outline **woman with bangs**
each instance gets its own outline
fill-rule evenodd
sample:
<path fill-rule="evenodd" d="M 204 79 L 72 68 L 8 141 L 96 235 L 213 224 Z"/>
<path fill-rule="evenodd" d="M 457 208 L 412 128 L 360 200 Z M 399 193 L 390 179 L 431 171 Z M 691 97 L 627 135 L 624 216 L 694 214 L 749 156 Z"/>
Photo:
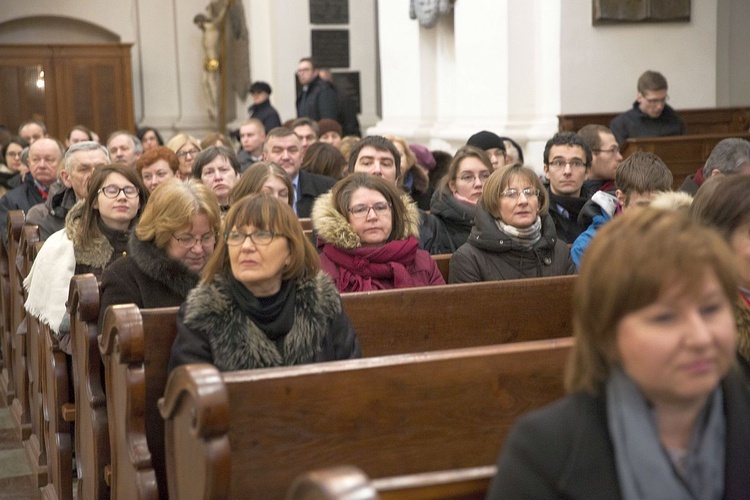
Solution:
<path fill-rule="evenodd" d="M 170 370 L 182 364 L 204 362 L 213 364 L 222 371 L 293 365 L 361 357 L 356 335 L 349 320 L 343 311 L 339 294 L 330 278 L 320 270 L 320 262 L 314 247 L 304 234 L 297 218 L 289 204 L 270 194 L 255 194 L 243 198 L 234 203 L 226 215 L 224 222 L 225 230 L 206 268 L 200 285 L 191 292 L 180 310 L 177 320 L 178 329 L 169 364 Z"/>
<path fill-rule="evenodd" d="M 245 170 L 232 188 L 229 194 L 229 201 L 232 203 L 250 194 L 265 193 L 275 196 L 285 202 L 292 206 L 294 201 L 294 190 L 291 178 L 285 170 L 273 162 L 267 161 L 261 161 L 253 164 Z"/>
<path fill-rule="evenodd" d="M 197 285 L 205 265 L 213 252 L 221 221 L 217 200 L 210 189 L 197 180 L 182 181 L 171 179 L 161 184 L 152 194 L 135 229 L 128 242 L 127 254 L 103 271 L 102 278 L 99 322 L 103 323 L 105 310 L 111 305 L 133 303 L 140 308 L 153 308 L 179 306 L 184 302 L 189 291 Z"/>
<path fill-rule="evenodd" d="M 548 212 L 549 201 L 547 191 L 542 185 L 536 173 L 530 168 L 516 164 L 502 167 L 490 175 L 483 187 L 482 194 L 476 207 L 474 223 L 467 241 L 453 255 L 450 262 L 449 282 L 454 283 L 491 281 L 575 274 L 576 270 L 568 248 L 564 242 L 558 239 L 554 223 Z"/>
<path fill-rule="evenodd" d="M 737 292 L 737 276 L 733 253 L 719 235 L 676 211 L 637 207 L 604 225 L 585 254 L 573 298 L 574 342 L 564 377 L 568 396 L 519 420 L 507 438 L 487 498 L 584 499 L 744 499 L 750 490 L 749 454 L 750 389 L 746 378 L 735 365 L 736 329 L 732 306 Z"/>

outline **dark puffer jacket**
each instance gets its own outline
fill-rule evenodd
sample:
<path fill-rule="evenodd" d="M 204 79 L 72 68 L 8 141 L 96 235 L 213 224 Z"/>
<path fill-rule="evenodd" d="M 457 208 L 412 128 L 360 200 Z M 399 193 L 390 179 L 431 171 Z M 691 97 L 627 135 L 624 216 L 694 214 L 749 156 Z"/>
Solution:
<path fill-rule="evenodd" d="M 440 243 L 443 248 L 446 248 L 446 253 L 453 253 L 466 242 L 473 227 L 476 209 L 474 206 L 458 201 L 451 193 L 446 190 L 437 190 L 432 197 L 430 207 L 430 214 L 437 218 L 444 230 L 439 233 L 442 240 Z"/>
<path fill-rule="evenodd" d="M 467 242 L 453 254 L 450 263 L 449 282 L 454 283 L 490 281 L 575 274 L 576 270 L 567 245 L 558 239 L 553 221 L 547 214 L 542 216 L 541 239 L 530 248 L 517 245 L 504 233 L 499 229 L 493 217 L 483 209 L 481 203 L 477 205 L 475 222 Z"/>

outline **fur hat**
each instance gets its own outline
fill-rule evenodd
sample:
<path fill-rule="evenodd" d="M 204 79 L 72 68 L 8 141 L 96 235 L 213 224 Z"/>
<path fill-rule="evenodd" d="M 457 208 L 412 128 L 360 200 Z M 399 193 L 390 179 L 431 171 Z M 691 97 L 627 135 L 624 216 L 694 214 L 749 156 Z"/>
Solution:
<path fill-rule="evenodd" d="M 506 149 L 503 141 L 497 134 L 484 130 L 471 136 L 466 143 L 467 145 L 476 147 L 480 149 L 485 150 L 496 148 L 500 149 L 504 152 Z"/>
<path fill-rule="evenodd" d="M 321 137 L 325 134 L 332 131 L 337 133 L 341 138 L 343 135 L 343 130 L 341 125 L 336 121 L 332 119 L 328 118 L 324 118 L 317 122 L 318 128 L 318 137 Z"/>

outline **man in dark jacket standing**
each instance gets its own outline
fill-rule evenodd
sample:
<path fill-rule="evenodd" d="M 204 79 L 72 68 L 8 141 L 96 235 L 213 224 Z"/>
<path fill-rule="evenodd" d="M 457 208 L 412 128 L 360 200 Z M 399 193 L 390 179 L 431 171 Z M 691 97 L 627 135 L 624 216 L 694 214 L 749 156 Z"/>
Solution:
<path fill-rule="evenodd" d="M 249 91 L 252 97 L 253 105 L 248 108 L 250 118 L 254 118 L 261 121 L 264 127 L 264 133 L 274 128 L 281 126 L 281 122 L 280 117 L 277 111 L 271 104 L 269 99 L 272 89 L 268 83 L 260 81 L 256 81 L 250 87 Z"/>
<path fill-rule="evenodd" d="M 646 71 L 640 76 L 637 86 L 637 99 L 630 110 L 615 117 L 610 124 L 610 128 L 614 134 L 621 147 L 628 138 L 651 137 L 682 135 L 687 133 L 685 123 L 667 103 L 669 97 L 667 80 L 661 73 L 653 71 Z"/>
<path fill-rule="evenodd" d="M 302 92 L 298 97 L 296 103 L 298 117 L 308 117 L 315 121 L 318 121 L 325 118 L 336 119 L 338 113 L 336 92 L 331 84 L 321 79 L 319 75 L 319 71 L 311 58 L 302 58 L 299 63 L 297 73 L 297 77 L 299 82 L 302 87 Z"/>

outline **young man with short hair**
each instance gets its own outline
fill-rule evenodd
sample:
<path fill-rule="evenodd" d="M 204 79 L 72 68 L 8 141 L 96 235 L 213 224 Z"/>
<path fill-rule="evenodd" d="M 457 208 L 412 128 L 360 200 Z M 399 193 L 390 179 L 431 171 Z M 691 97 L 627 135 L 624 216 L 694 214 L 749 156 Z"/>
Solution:
<path fill-rule="evenodd" d="M 588 177 L 584 182 L 581 196 L 589 199 L 598 191 L 614 191 L 616 170 L 623 158 L 620 152 L 619 145 L 610 129 L 602 125 L 592 124 L 582 127 L 577 134 L 587 143 L 592 152 L 592 162 Z"/>
<path fill-rule="evenodd" d="M 263 124 L 259 119 L 252 118 L 241 124 L 239 131 L 239 135 L 241 146 L 240 150 L 237 155 L 241 166 L 241 172 L 244 172 L 250 165 L 263 159 L 263 147 L 266 136 L 266 132 Z"/>

